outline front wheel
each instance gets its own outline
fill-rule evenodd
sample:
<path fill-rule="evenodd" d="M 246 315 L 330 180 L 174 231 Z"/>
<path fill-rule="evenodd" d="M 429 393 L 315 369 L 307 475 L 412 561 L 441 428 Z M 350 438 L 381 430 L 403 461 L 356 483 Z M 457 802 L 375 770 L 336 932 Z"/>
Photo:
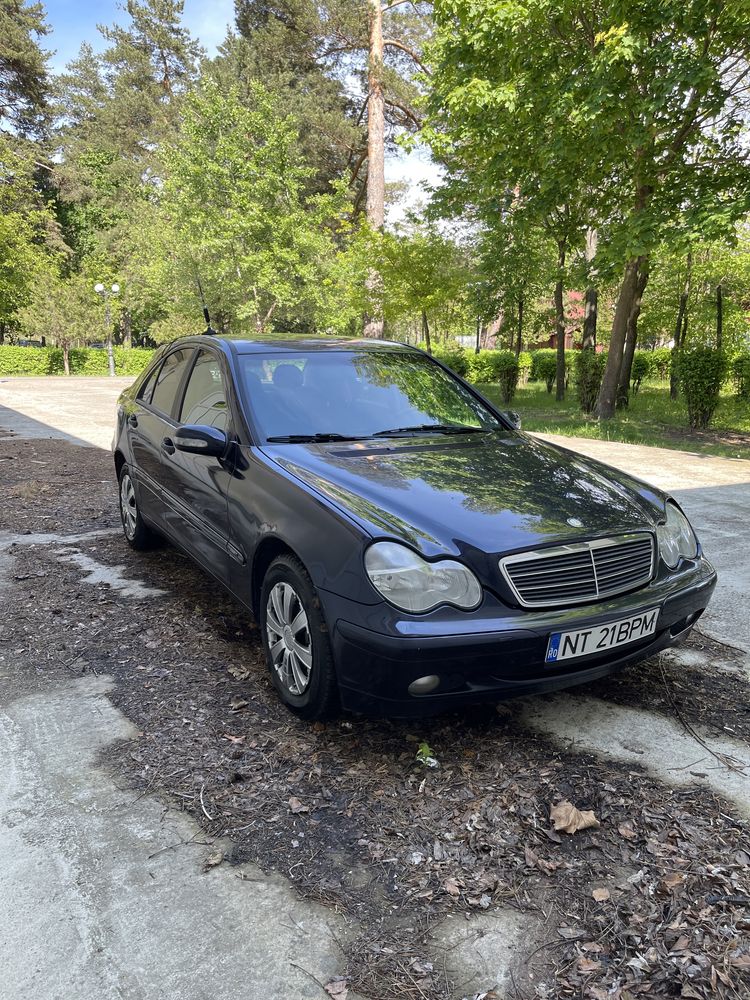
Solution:
<path fill-rule="evenodd" d="M 294 556 L 284 555 L 275 559 L 267 571 L 262 588 L 260 606 L 260 623 L 264 648 L 273 683 L 285 704 L 296 713 L 307 719 L 321 719 L 336 713 L 339 703 L 331 645 L 319 598 L 309 577 L 301 563 Z"/>
<path fill-rule="evenodd" d="M 131 547 L 137 550 L 146 550 L 152 547 L 156 540 L 156 535 L 144 521 L 139 508 L 134 484 L 128 464 L 124 464 L 120 470 L 119 479 L 119 506 L 124 535 Z"/>

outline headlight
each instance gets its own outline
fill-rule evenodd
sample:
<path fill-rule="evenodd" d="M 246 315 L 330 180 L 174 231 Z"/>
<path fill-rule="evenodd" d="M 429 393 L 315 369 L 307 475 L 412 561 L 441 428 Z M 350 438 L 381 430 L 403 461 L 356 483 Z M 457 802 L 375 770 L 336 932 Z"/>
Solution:
<path fill-rule="evenodd" d="M 676 568 L 681 558 L 693 559 L 697 556 L 698 546 L 697 539 L 687 518 L 672 502 L 666 502 L 666 523 L 657 526 L 657 535 L 661 557 L 667 566 L 672 569 Z"/>
<path fill-rule="evenodd" d="M 424 612 L 444 603 L 451 604 L 463 609 L 473 609 L 480 603 L 482 595 L 481 586 L 472 572 L 459 562 L 452 560 L 441 560 L 431 564 L 410 549 L 398 543 L 378 542 L 370 546 L 365 553 L 365 566 L 368 577 L 378 592 L 388 601 L 401 609 L 412 612 Z"/>

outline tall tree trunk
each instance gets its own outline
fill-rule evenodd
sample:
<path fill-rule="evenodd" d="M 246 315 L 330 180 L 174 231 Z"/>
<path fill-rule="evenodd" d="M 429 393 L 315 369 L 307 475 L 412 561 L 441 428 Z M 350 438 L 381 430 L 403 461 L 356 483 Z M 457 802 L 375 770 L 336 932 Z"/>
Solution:
<path fill-rule="evenodd" d="M 5 338 L 5 322 L 0 321 L 0 345 L 4 344 Z"/>
<path fill-rule="evenodd" d="M 482 322 L 481 317 L 477 317 L 476 330 L 476 339 L 475 354 L 480 354 L 480 348 L 482 328 Z"/>
<path fill-rule="evenodd" d="M 129 310 L 125 309 L 122 314 L 121 321 L 121 326 L 123 342 L 123 346 L 128 349 L 132 348 L 132 318 Z"/>
<path fill-rule="evenodd" d="M 522 294 L 518 296 L 518 315 L 517 336 L 515 353 L 517 358 L 519 356 L 522 350 L 523 319 L 524 315 L 524 297 Z"/>
<path fill-rule="evenodd" d="M 596 343 L 597 322 L 598 314 L 598 291 L 596 287 L 591 286 L 586 289 L 584 305 L 583 338 L 583 348 L 591 350 L 595 349 Z"/>
<path fill-rule="evenodd" d="M 66 341 L 62 346 L 63 356 L 64 373 L 66 376 L 70 376 L 69 345 Z"/>
<path fill-rule="evenodd" d="M 687 308 L 691 286 L 692 268 L 692 251 L 689 251 L 687 256 L 685 281 L 679 302 L 670 370 L 670 396 L 674 401 L 678 395 L 679 384 L 677 368 L 677 360 L 681 349 L 684 344 L 687 333 Z"/>
<path fill-rule="evenodd" d="M 560 401 L 564 400 L 565 392 L 565 324 L 563 294 L 563 270 L 566 258 L 566 239 L 558 240 L 558 279 L 555 286 L 554 299 L 556 321 L 557 355 L 556 388 L 556 399 Z"/>
<path fill-rule="evenodd" d="M 384 164 L 385 103 L 382 80 L 383 62 L 383 33 L 381 0 L 368 0 L 369 14 L 368 105 L 368 159 L 366 213 L 368 224 L 374 230 L 380 230 L 384 223 L 384 199 L 385 195 Z M 366 337 L 383 337 L 383 320 L 378 317 L 367 317 L 364 332 Z M 368 288 L 375 289 L 380 279 L 378 274 L 372 270 L 368 278 Z"/>
<path fill-rule="evenodd" d="M 590 283 L 585 292 L 583 331 L 583 349 L 594 349 L 596 344 L 597 321 L 598 315 L 598 289 L 591 281 L 593 276 L 591 265 L 596 254 L 598 242 L 598 233 L 596 229 L 588 228 L 586 236 L 585 259 Z"/>
<path fill-rule="evenodd" d="M 627 408 L 629 401 L 630 384 L 634 355 L 637 345 L 637 326 L 641 308 L 642 299 L 649 277 L 649 258 L 646 256 L 641 259 L 638 270 L 636 294 L 629 317 L 622 365 L 618 385 L 616 407 L 621 408 Z"/>
<path fill-rule="evenodd" d="M 723 347 L 723 289 L 720 282 L 716 288 L 716 342 L 717 350 L 721 351 Z"/>
<path fill-rule="evenodd" d="M 430 332 L 426 310 L 422 309 L 421 313 L 422 325 L 422 334 L 425 342 L 427 353 L 431 355 L 432 353 Z"/>
<path fill-rule="evenodd" d="M 601 419 L 611 419 L 615 413 L 617 393 L 629 320 L 637 292 L 638 271 L 641 261 L 641 257 L 633 257 L 626 263 L 614 317 L 607 361 L 594 414 Z"/>

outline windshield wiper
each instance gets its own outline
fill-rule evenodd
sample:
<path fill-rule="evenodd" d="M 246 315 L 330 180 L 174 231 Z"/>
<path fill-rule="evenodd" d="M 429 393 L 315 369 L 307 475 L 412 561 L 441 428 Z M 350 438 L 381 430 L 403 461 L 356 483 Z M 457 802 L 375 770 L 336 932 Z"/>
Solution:
<path fill-rule="evenodd" d="M 422 424 L 388 429 L 376 432 L 371 436 L 378 437 L 392 436 L 402 434 L 429 433 L 452 434 L 460 434 L 484 432 L 487 428 L 454 424 L 438 424 Z"/>
<path fill-rule="evenodd" d="M 324 433 L 304 434 L 296 434 L 272 436 L 265 439 L 270 443 L 299 443 L 322 442 L 353 441 L 362 440 L 361 436 L 347 435 L 334 432 L 322 432 Z"/>

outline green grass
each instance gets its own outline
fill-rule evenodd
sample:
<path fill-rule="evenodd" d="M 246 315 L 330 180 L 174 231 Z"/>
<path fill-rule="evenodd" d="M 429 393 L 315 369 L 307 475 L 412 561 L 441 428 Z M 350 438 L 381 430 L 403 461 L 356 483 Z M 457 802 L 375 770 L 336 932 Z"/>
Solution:
<path fill-rule="evenodd" d="M 750 459 L 750 404 L 741 401 L 728 390 L 723 394 L 710 429 L 705 432 L 691 432 L 688 425 L 687 409 L 683 399 L 670 400 L 668 382 L 644 383 L 637 395 L 631 397 L 629 409 L 619 412 L 613 420 L 600 422 L 582 413 L 579 408 L 574 387 L 568 388 L 565 401 L 558 403 L 553 393 L 548 395 L 543 384 L 536 382 L 518 388 L 512 407 L 521 414 L 524 430 L 663 447 L 725 457 Z M 498 386 L 491 384 L 482 384 L 477 388 L 502 409 Z"/>

